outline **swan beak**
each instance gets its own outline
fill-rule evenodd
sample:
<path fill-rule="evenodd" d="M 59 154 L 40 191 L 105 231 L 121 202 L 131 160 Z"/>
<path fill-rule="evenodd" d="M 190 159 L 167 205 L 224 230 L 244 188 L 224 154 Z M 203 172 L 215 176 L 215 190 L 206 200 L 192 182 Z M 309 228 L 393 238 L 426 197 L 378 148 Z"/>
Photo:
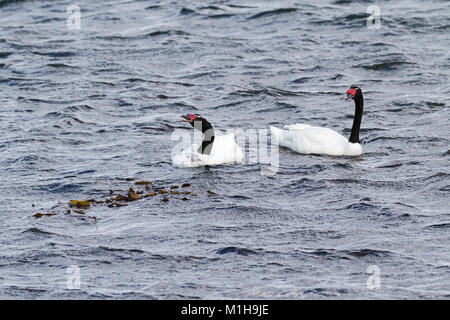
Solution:
<path fill-rule="evenodd" d="M 346 94 L 345 100 L 347 101 L 348 100 L 353 98 L 354 97 L 350 94 Z"/>
<path fill-rule="evenodd" d="M 184 119 L 180 121 L 186 122 L 190 122 L 189 118 L 187 116 L 183 115 L 180 116 Z"/>

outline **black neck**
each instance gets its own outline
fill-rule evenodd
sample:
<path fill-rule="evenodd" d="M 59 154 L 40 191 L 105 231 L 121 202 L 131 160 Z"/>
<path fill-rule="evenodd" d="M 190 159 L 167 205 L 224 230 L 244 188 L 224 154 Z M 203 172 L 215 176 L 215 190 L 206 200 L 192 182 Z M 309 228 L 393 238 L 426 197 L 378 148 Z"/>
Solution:
<path fill-rule="evenodd" d="M 211 152 L 214 141 L 215 136 L 213 127 L 212 126 L 206 119 L 201 118 L 201 119 L 194 120 L 191 124 L 194 128 L 200 131 L 204 134 L 204 137 L 201 145 L 197 150 L 199 153 L 209 155 Z"/>
<path fill-rule="evenodd" d="M 355 113 L 349 142 L 354 143 L 358 143 L 360 142 L 359 137 L 360 128 L 363 111 L 363 104 L 364 106 L 363 97 L 361 93 L 356 95 L 355 95 L 354 99 L 355 105 Z"/>

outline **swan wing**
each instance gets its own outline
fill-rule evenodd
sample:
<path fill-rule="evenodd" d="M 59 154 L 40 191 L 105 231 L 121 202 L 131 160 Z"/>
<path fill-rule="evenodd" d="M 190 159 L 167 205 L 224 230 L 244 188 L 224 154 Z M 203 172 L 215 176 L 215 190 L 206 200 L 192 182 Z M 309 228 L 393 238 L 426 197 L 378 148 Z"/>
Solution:
<path fill-rule="evenodd" d="M 312 125 L 304 124 L 296 123 L 298 124 L 289 125 L 285 125 L 285 127 L 287 130 L 294 131 L 303 131 L 307 128 L 310 128 L 311 126 Z"/>
<path fill-rule="evenodd" d="M 345 153 L 345 149 L 348 143 L 347 139 L 343 136 L 337 132 L 331 129 L 322 127 L 316 127 L 312 126 L 304 130 L 304 134 L 303 143 L 307 145 L 309 153 L 321 154 L 336 155 L 341 155 Z"/>
<path fill-rule="evenodd" d="M 308 154 L 317 154 L 340 155 L 345 154 L 348 142 L 346 138 L 335 131 L 328 128 L 312 126 L 305 124 L 296 124 L 292 125 L 286 126 L 287 130 L 280 129 L 275 127 L 271 127 L 271 133 L 280 146 L 287 147 L 299 153 Z"/>
<path fill-rule="evenodd" d="M 197 151 L 198 147 L 196 144 L 187 149 L 183 150 L 172 158 L 173 165 L 177 167 L 196 167 L 210 165 L 229 164 L 240 163 L 244 162 L 244 154 L 236 142 L 233 134 L 227 135 L 216 135 L 210 155 L 201 154 Z"/>
<path fill-rule="evenodd" d="M 244 160 L 244 154 L 241 149 L 236 142 L 233 134 L 229 134 L 227 135 L 220 135 L 216 136 L 214 142 L 210 157 L 211 164 L 219 164 L 242 163 Z"/>

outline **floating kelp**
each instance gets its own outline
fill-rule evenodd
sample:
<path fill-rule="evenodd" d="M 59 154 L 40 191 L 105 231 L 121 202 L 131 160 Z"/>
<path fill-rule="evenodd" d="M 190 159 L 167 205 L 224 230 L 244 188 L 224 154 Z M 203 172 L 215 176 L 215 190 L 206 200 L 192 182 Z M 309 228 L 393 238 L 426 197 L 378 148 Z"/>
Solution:
<path fill-rule="evenodd" d="M 37 219 L 42 217 L 43 216 L 53 216 L 57 214 L 53 213 L 39 213 L 39 212 L 35 214 L 34 213 L 33 217 L 37 218 Z"/>
<path fill-rule="evenodd" d="M 89 200 L 80 201 L 78 200 L 70 200 L 69 203 L 69 205 L 73 207 L 73 206 L 79 208 L 89 208 L 91 203 Z"/>
<path fill-rule="evenodd" d="M 130 193 L 129 196 L 132 200 L 137 200 L 139 199 L 139 195 L 136 193 Z"/>
<path fill-rule="evenodd" d="M 135 184 L 138 185 L 145 185 L 152 184 L 152 182 L 150 181 L 136 181 Z"/>
<path fill-rule="evenodd" d="M 85 200 L 69 200 L 68 202 L 69 208 L 64 212 L 68 215 L 72 215 L 84 220 L 87 218 L 97 221 L 97 217 L 87 215 L 88 210 L 98 206 L 105 205 L 110 208 L 114 208 L 127 206 L 129 202 L 133 202 L 143 199 L 157 197 L 161 201 L 166 203 L 169 202 L 169 197 L 175 199 L 186 201 L 191 200 L 186 196 L 195 197 L 198 195 L 187 190 L 185 191 L 178 190 L 181 186 L 177 185 L 164 186 L 158 185 L 154 186 L 153 181 L 143 180 L 139 180 L 134 182 L 136 190 L 132 187 L 129 187 L 127 192 L 121 192 L 118 190 L 106 189 L 105 193 L 107 197 L 103 199 L 99 199 L 89 198 Z M 52 216 L 57 214 L 55 213 L 41 213 L 39 212 L 33 215 L 36 218 L 40 218 L 44 216 Z M 187 188 L 192 185 L 188 183 L 183 183 L 180 188 Z M 207 194 L 215 194 L 212 190 L 207 190 Z M 135 179 L 127 178 L 121 180 L 132 181 Z M 32 207 L 36 206 L 33 202 Z"/>
<path fill-rule="evenodd" d="M 134 189 L 130 187 L 128 193 L 128 198 L 130 201 L 134 201 L 139 199 L 139 195 L 138 194 Z"/>
<path fill-rule="evenodd" d="M 156 193 L 152 192 L 150 193 L 148 193 L 143 196 L 146 198 L 156 196 Z"/>
<path fill-rule="evenodd" d="M 127 206 L 127 204 L 115 202 L 115 203 L 108 204 L 107 206 L 111 208 L 114 207 L 118 207 Z"/>

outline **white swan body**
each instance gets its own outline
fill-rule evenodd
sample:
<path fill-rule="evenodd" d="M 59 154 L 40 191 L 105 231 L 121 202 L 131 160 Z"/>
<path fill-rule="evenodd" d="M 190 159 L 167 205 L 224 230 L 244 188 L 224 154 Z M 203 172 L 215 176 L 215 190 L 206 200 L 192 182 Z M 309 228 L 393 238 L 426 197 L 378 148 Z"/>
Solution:
<path fill-rule="evenodd" d="M 274 136 L 276 142 L 281 146 L 289 148 L 299 153 L 306 154 L 321 154 L 335 156 L 357 156 L 362 154 L 362 146 L 358 143 L 351 143 L 345 137 L 333 130 L 326 128 L 313 126 L 306 124 L 297 124 L 293 125 L 285 125 L 286 130 L 280 129 L 272 126 L 270 127 L 272 136 Z"/>
<path fill-rule="evenodd" d="M 210 155 L 199 153 L 197 150 L 199 146 L 195 144 L 175 155 L 172 158 L 173 165 L 177 167 L 196 167 L 210 165 L 210 166 L 224 164 L 235 164 L 244 162 L 244 154 L 236 142 L 233 134 L 229 134 L 225 135 L 216 135 L 211 151 Z"/>
<path fill-rule="evenodd" d="M 346 91 L 346 100 L 353 99 L 355 104 L 355 113 L 349 140 L 335 131 L 327 128 L 313 126 L 306 124 L 285 125 L 286 130 L 281 129 L 274 127 L 270 127 L 272 136 L 274 141 L 281 146 L 289 148 L 299 153 L 306 154 L 321 154 L 335 156 L 357 156 L 362 154 L 362 148 L 359 142 L 359 135 L 364 103 L 362 91 L 359 87 L 353 85 Z"/>

